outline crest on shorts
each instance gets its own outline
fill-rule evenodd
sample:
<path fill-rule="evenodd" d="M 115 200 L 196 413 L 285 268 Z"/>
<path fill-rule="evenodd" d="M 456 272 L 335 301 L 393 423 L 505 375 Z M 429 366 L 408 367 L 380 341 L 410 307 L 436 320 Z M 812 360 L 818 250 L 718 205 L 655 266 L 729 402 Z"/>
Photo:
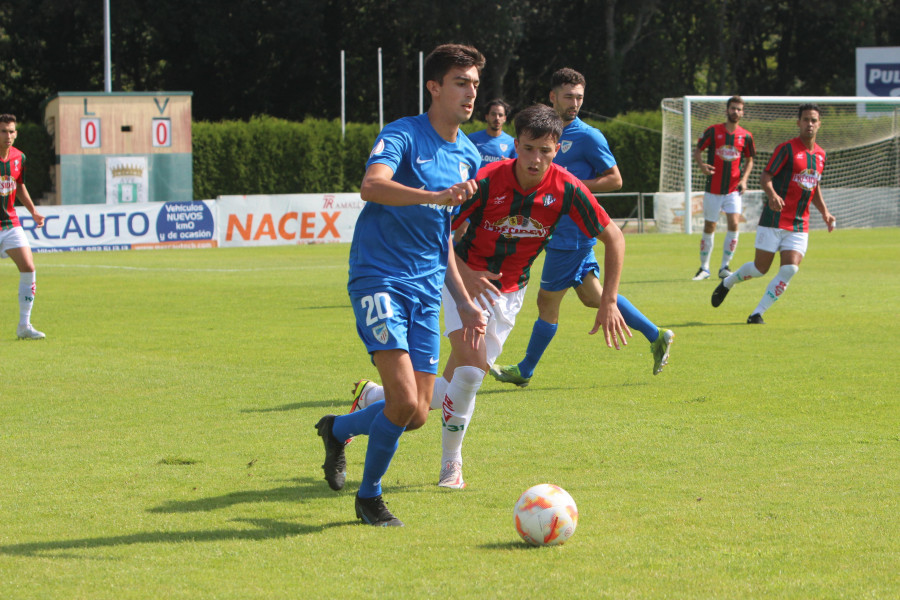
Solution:
<path fill-rule="evenodd" d="M 560 144 L 560 148 L 563 153 L 565 153 L 572 147 L 572 143 L 574 143 L 570 140 L 563 140 Z"/>
<path fill-rule="evenodd" d="M 386 344 L 389 338 L 389 332 L 386 323 L 381 323 L 372 328 L 372 333 L 376 340 L 382 344 Z"/>

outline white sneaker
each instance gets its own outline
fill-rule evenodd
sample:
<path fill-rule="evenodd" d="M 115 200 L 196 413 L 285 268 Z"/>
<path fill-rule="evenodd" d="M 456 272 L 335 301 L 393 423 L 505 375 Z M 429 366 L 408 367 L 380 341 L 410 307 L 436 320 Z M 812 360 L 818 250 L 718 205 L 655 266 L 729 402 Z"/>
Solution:
<path fill-rule="evenodd" d="M 441 471 L 438 485 L 441 487 L 456 489 L 461 489 L 466 486 L 462 474 L 461 463 L 456 461 L 448 461 Z"/>
<path fill-rule="evenodd" d="M 731 275 L 733 273 L 727 267 L 723 267 L 718 271 L 718 276 L 720 279 L 724 279 Z"/>
<path fill-rule="evenodd" d="M 696 274 L 691 280 L 698 281 L 708 279 L 710 276 L 710 271 L 706 270 L 701 267 Z"/>
<path fill-rule="evenodd" d="M 18 339 L 44 339 L 45 335 L 43 332 L 37 331 L 30 323 L 23 326 L 17 326 L 17 335 Z"/>

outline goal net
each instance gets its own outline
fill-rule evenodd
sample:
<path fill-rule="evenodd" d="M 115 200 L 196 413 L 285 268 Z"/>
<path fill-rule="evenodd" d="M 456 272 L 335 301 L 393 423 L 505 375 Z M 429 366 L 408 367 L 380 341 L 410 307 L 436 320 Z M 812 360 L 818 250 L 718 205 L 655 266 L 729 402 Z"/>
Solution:
<path fill-rule="evenodd" d="M 811 102 L 819 105 L 822 124 L 816 141 L 826 152 L 826 164 L 821 185 L 826 204 L 840 227 L 900 226 L 900 98 L 866 97 L 774 97 L 744 96 L 744 115 L 740 124 L 753 134 L 756 151 L 753 168 L 743 200 L 742 230 L 755 230 L 764 199 L 759 183 L 759 177 L 777 145 L 798 135 L 797 111 L 800 104 Z M 667 98 L 662 101 L 663 127 L 659 192 L 654 199 L 654 216 L 660 232 L 702 231 L 702 197 L 706 179 L 692 158 L 697 140 L 707 127 L 725 121 L 727 96 L 687 96 L 682 98 Z M 812 230 L 825 227 L 815 207 L 811 207 L 810 224 Z M 691 219 L 684 219 L 689 206 Z M 724 228 L 724 215 L 719 216 Z"/>

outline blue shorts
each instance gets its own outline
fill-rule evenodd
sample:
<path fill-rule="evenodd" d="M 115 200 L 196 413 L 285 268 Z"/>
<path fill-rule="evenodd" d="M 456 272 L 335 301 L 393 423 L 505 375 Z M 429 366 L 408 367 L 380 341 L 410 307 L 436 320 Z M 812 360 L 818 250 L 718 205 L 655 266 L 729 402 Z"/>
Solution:
<path fill-rule="evenodd" d="M 545 251 L 545 258 L 540 285 L 541 289 L 552 292 L 565 290 L 571 287 L 578 287 L 584 283 L 584 278 L 591 272 L 599 279 L 600 275 L 600 269 L 593 250 L 593 245 L 587 247 L 575 250 L 556 250 L 548 248 Z"/>
<path fill-rule="evenodd" d="M 415 371 L 436 374 L 438 369 L 440 345 L 440 295 L 435 298 L 423 297 L 407 293 L 385 284 L 382 289 L 351 292 L 350 296 L 356 320 L 358 334 L 370 354 L 379 350 L 401 349 L 408 353 Z"/>

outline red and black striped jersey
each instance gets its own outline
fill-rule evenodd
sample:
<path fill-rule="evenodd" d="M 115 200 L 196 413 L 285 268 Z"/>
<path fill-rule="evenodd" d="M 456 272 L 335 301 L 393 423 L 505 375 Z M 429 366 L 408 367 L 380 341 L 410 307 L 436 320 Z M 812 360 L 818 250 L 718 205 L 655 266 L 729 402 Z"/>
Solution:
<path fill-rule="evenodd" d="M 582 182 L 558 165 L 552 163 L 538 186 L 524 191 L 516 179 L 514 170 L 517 158 L 488 164 L 477 172 L 477 192 L 460 207 L 460 211 L 454 222 L 454 229 L 467 220 L 471 223 L 455 248 L 456 252 L 472 269 L 503 273 L 501 279 L 496 283 L 502 292 L 516 291 L 527 284 L 533 262 L 547 243 L 561 217 L 567 214 L 585 234 L 591 237 L 598 237 L 610 221 L 609 216 Z"/>
<path fill-rule="evenodd" d="M 781 144 L 776 148 L 765 169 L 773 178 L 772 182 L 774 190 L 785 201 L 781 211 L 772 211 L 765 202 L 758 226 L 772 227 L 797 232 L 808 232 L 810 204 L 823 173 L 826 157 L 825 151 L 816 144 L 812 150 L 808 149 L 801 139 L 797 137 Z"/>
<path fill-rule="evenodd" d="M 9 154 L 6 159 L 0 159 L 0 229 L 8 229 L 19 226 L 19 221 L 14 207 L 17 187 L 25 184 L 25 155 L 15 147 L 10 147 Z"/>
<path fill-rule="evenodd" d="M 708 127 L 698 141 L 697 146 L 699 150 L 707 149 L 707 164 L 712 165 L 715 171 L 713 175 L 707 178 L 706 191 L 713 194 L 725 195 L 735 191 L 741 178 L 741 163 L 743 157 L 751 158 L 755 157 L 755 148 L 752 134 L 738 125 L 733 133 L 729 133 L 724 123 Z"/>

